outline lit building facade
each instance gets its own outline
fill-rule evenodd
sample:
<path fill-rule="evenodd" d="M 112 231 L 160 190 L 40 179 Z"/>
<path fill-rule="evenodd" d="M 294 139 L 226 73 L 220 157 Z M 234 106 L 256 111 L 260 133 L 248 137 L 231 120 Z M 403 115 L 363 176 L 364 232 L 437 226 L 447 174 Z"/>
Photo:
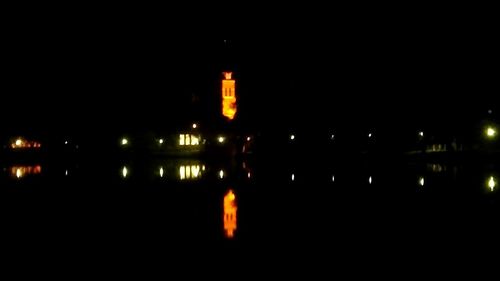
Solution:
<path fill-rule="evenodd" d="M 235 81 L 232 77 L 232 72 L 224 72 L 224 78 L 222 81 L 222 112 L 223 116 L 224 116 L 230 120 L 233 120 L 236 114 L 237 110 L 237 102 L 235 86 Z"/>

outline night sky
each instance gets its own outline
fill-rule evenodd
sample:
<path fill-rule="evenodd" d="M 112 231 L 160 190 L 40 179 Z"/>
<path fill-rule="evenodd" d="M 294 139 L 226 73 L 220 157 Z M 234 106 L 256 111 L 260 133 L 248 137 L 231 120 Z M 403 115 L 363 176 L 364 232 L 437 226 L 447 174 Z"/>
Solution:
<path fill-rule="evenodd" d="M 3 78 L 2 93 L 2 120 L 19 120 L 17 124 L 9 121 L 2 122 L 2 126 L 10 129 L 16 127 L 45 129 L 72 128 L 76 130 L 89 127 L 146 128 L 168 127 L 198 119 L 208 123 L 220 122 L 220 82 L 222 70 L 231 70 L 235 72 L 239 102 L 238 124 L 254 128 L 279 126 L 288 127 L 321 124 L 340 126 L 393 126 L 398 122 L 417 126 L 433 124 L 460 126 L 462 121 L 472 118 L 481 118 L 489 108 L 497 108 L 491 99 L 499 92 L 496 84 L 498 57 L 492 36 L 477 26 L 467 27 L 449 24 L 411 27 L 394 25 L 384 27 L 367 25 L 345 29 L 325 31 L 321 36 L 301 34 L 291 36 L 230 39 L 182 38 L 174 39 L 159 35 L 157 30 L 124 30 L 112 27 L 90 30 L 57 29 L 49 30 L 31 28 L 25 32 L 14 32 L 4 44 L 2 59 Z"/>

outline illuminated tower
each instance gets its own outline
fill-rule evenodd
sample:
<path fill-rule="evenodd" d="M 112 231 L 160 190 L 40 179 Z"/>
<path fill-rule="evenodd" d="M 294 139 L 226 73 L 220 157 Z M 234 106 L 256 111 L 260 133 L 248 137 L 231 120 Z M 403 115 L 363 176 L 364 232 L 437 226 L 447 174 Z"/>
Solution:
<path fill-rule="evenodd" d="M 224 72 L 224 78 L 222 81 L 222 114 L 230 120 L 233 120 L 236 114 L 237 110 L 237 103 L 235 89 L 235 81 L 232 77 L 232 72 Z"/>

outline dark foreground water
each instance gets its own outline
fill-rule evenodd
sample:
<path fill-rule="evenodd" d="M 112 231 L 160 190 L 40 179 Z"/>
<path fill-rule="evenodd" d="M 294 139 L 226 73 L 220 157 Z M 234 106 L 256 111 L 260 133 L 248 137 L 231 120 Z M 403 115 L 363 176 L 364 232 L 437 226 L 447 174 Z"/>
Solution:
<path fill-rule="evenodd" d="M 485 249 L 497 240 L 496 229 L 500 207 L 500 169 L 498 165 L 479 161 L 472 163 L 435 163 L 399 161 L 333 160 L 298 162 L 281 159 L 269 159 L 257 161 L 217 161 L 190 159 L 156 159 L 112 160 L 104 158 L 90 161 L 68 161 L 17 163 L 2 163 L 0 177 L 0 211 L 4 246 L 23 257 L 37 253 L 43 257 L 48 252 L 71 257 L 90 253 L 93 258 L 126 257 L 153 254 L 168 255 L 172 249 L 210 247 L 220 253 L 232 253 L 250 250 L 259 252 L 262 258 L 269 252 L 292 256 L 298 250 L 319 250 L 329 257 L 336 256 L 355 261 L 359 259 L 379 259 L 382 253 L 391 255 L 395 259 L 412 257 L 415 253 L 426 254 L 431 258 L 437 253 L 452 255 L 468 249 Z"/>

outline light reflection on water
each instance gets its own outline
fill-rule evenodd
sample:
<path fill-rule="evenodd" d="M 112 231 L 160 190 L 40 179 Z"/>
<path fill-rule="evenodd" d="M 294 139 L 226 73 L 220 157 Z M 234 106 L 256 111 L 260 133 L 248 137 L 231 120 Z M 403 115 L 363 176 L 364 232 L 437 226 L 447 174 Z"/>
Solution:
<path fill-rule="evenodd" d="M 418 182 L 421 187 L 422 185 L 422 188 L 425 184 L 425 178 L 424 177 L 420 177 Z"/>
<path fill-rule="evenodd" d="M 237 228 L 237 209 L 236 196 L 233 190 L 231 188 L 225 195 L 223 201 L 223 210 L 224 208 L 223 221 L 225 236 L 228 238 L 234 238 L 235 232 Z"/>
<path fill-rule="evenodd" d="M 10 172 L 10 176 L 17 179 L 20 179 L 26 176 L 31 175 L 36 175 L 41 174 L 42 170 L 42 169 L 41 165 L 32 165 L 28 166 L 11 166 L 9 170 Z"/>
<path fill-rule="evenodd" d="M 217 237 L 235 243 L 248 236 L 248 220 L 264 219 L 269 216 L 263 214 L 268 212 L 279 212 L 306 213 L 308 208 L 323 219 L 321 211 L 338 206 L 352 208 L 366 213 L 378 211 L 392 204 L 396 204 L 413 206 L 420 206 L 431 203 L 432 210 L 446 209 L 450 203 L 441 200 L 443 194 L 447 196 L 452 193 L 455 197 L 467 202 L 469 194 L 480 194 L 481 198 L 477 204 L 483 203 L 483 197 L 497 207 L 498 167 L 493 165 L 482 167 L 469 166 L 465 168 L 460 166 L 438 163 L 431 164 L 423 163 L 407 165 L 345 165 L 329 166 L 311 165 L 295 166 L 284 162 L 268 163 L 260 167 L 254 163 L 214 163 L 196 159 L 163 160 L 147 163 L 119 162 L 103 167 L 103 171 L 117 188 L 113 192 L 120 192 L 122 186 L 131 186 L 130 192 L 133 203 L 136 195 L 143 195 L 144 202 L 141 208 L 148 209 L 149 202 L 158 200 L 162 209 L 168 203 L 176 207 L 185 198 L 194 198 L 197 205 L 208 205 L 207 212 L 212 211 L 209 223 L 215 225 Z M 96 178 L 100 182 L 106 182 L 89 166 L 84 166 L 85 171 L 80 173 L 80 167 L 60 165 L 57 169 L 48 167 L 44 164 L 44 180 L 65 179 L 60 182 L 69 183 L 66 187 L 74 187 L 83 178 Z M 42 165 L 6 165 L 2 170 L 8 181 L 17 182 L 14 186 L 19 186 L 31 181 L 22 179 L 41 174 Z M 141 193 L 148 185 L 161 188 L 151 188 L 153 195 Z M 162 203 L 167 199 L 180 202 Z M 162 188 L 166 186 L 177 186 L 182 188 Z M 251 214 L 261 212 L 260 216 Z M 398 213 L 401 209 L 393 208 Z M 370 206 L 365 208 L 363 204 Z"/>

